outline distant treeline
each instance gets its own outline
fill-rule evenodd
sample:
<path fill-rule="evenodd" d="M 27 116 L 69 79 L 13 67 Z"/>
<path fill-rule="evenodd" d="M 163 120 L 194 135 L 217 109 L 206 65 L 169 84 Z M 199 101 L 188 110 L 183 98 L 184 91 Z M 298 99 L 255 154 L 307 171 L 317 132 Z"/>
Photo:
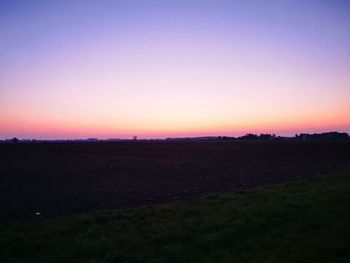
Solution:
<path fill-rule="evenodd" d="M 349 134 L 344 132 L 343 133 L 337 132 L 327 132 L 325 133 L 315 133 L 311 134 L 305 133 L 297 134 L 293 137 L 279 136 L 274 135 L 276 134 L 260 134 L 260 135 L 249 133 L 243 136 L 238 137 L 224 136 L 214 136 L 198 137 L 176 138 L 167 138 L 167 140 L 315 140 L 338 139 L 350 139 Z"/>
<path fill-rule="evenodd" d="M 260 135 L 249 133 L 243 136 L 238 137 L 226 136 L 214 136 L 192 137 L 186 137 L 159 139 L 139 139 L 135 136 L 131 139 L 121 139 L 117 138 L 103 139 L 92 138 L 82 139 L 54 140 L 48 140 L 26 139 L 20 140 L 17 138 L 7 139 L 0 141 L 4 143 L 18 143 L 41 142 L 99 142 L 104 141 L 108 142 L 131 141 L 161 141 L 165 140 L 170 141 L 194 141 L 217 140 L 332 140 L 337 139 L 346 140 L 350 139 L 349 134 L 344 132 L 328 132 L 324 133 L 315 133 L 311 134 L 305 133 L 297 134 L 293 137 L 279 136 L 274 135 L 276 134 L 260 134 Z"/>
<path fill-rule="evenodd" d="M 297 134 L 293 137 L 289 137 L 277 136 L 274 134 L 261 134 L 259 135 L 250 133 L 236 138 L 234 137 L 222 137 L 220 138 L 227 139 L 225 138 L 240 140 L 294 140 L 304 140 L 325 139 L 348 139 L 350 138 L 348 133 L 330 132 L 326 132 L 328 133 L 317 133 L 311 134 L 305 133 Z"/>
<path fill-rule="evenodd" d="M 349 139 L 349 134 L 344 132 L 345 133 L 333 132 L 329 132 L 325 133 L 316 134 L 318 133 L 311 134 L 303 133 L 302 133 L 298 135 L 297 133 L 295 136 L 295 138 L 300 139 Z"/>
<path fill-rule="evenodd" d="M 243 136 L 235 138 L 233 139 L 244 140 L 289 140 L 293 139 L 302 140 L 326 139 L 348 139 L 350 138 L 348 133 L 330 132 L 326 132 L 328 133 L 317 133 L 311 134 L 305 133 L 297 134 L 293 137 L 289 137 L 277 136 L 274 134 L 259 134 L 261 135 L 253 134 L 247 134 Z"/>

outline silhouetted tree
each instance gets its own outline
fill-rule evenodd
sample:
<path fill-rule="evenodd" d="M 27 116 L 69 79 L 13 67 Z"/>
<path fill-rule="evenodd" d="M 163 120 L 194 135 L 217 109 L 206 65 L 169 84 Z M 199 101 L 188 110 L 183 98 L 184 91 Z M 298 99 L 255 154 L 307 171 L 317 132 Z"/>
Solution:
<path fill-rule="evenodd" d="M 260 134 L 259 139 L 265 140 L 269 140 L 273 138 L 274 138 L 274 136 L 270 134 Z"/>
<path fill-rule="evenodd" d="M 258 139 L 258 136 L 255 134 L 247 133 L 249 134 L 247 134 L 243 136 L 239 137 L 239 139 L 246 140 L 254 140 Z"/>

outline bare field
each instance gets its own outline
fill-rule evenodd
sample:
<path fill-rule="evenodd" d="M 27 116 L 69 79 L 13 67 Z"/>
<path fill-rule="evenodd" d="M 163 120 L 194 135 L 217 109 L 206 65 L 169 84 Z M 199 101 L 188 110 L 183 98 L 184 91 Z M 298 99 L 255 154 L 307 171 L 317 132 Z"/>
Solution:
<path fill-rule="evenodd" d="M 76 213 L 108 209 L 115 209 L 171 201 L 212 192 L 237 191 L 244 188 L 284 182 L 306 176 L 313 176 L 350 169 L 350 141 L 206 141 L 198 142 L 182 141 L 176 142 L 166 141 L 148 142 L 96 142 L 0 144 L 0 203 L 1 207 L 0 222 L 31 220 L 64 216 Z"/>

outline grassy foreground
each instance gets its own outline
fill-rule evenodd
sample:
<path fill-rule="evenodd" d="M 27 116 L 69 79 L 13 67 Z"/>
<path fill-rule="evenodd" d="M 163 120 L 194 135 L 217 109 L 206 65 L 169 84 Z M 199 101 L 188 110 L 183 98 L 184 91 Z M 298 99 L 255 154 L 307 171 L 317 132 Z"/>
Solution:
<path fill-rule="evenodd" d="M 77 216 L 65 219 L 49 220 L 33 223 L 4 225 L 0 226 L 0 262 L 350 262 L 350 173 L 341 174 L 305 179 L 287 184 L 234 193 L 214 194 L 201 198 L 183 201 L 178 203 L 118 211 L 108 213 Z"/>

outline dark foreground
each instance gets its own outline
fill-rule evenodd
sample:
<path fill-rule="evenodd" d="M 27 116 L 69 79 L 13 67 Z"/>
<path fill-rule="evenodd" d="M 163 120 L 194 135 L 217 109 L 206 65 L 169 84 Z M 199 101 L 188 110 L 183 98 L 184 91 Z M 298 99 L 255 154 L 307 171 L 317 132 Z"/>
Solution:
<path fill-rule="evenodd" d="M 327 142 L 305 141 L 283 142 L 279 141 L 243 142 L 232 141 L 180 142 L 164 142 L 114 142 L 6 144 L 0 144 L 0 222 L 10 222 L 28 220 L 39 220 L 48 218 L 65 216 L 69 214 L 99 210 L 122 208 L 148 204 L 166 202 L 200 195 L 211 192 L 220 192 L 284 182 L 307 176 L 313 176 L 337 171 L 350 170 L 350 141 L 340 141 Z"/>
<path fill-rule="evenodd" d="M 101 262 L 134 262 L 201 262 L 205 263 L 218 262 L 272 263 L 289 262 L 350 262 L 350 172 L 326 176 L 305 178 L 291 183 L 259 189 L 246 190 L 234 193 L 212 194 L 204 197 L 181 201 L 171 204 L 152 206 L 123 210 L 81 215 L 63 219 L 47 220 L 40 222 L 5 225 L 0 225 L 0 262 L 38 263 L 43 262 Z"/>

